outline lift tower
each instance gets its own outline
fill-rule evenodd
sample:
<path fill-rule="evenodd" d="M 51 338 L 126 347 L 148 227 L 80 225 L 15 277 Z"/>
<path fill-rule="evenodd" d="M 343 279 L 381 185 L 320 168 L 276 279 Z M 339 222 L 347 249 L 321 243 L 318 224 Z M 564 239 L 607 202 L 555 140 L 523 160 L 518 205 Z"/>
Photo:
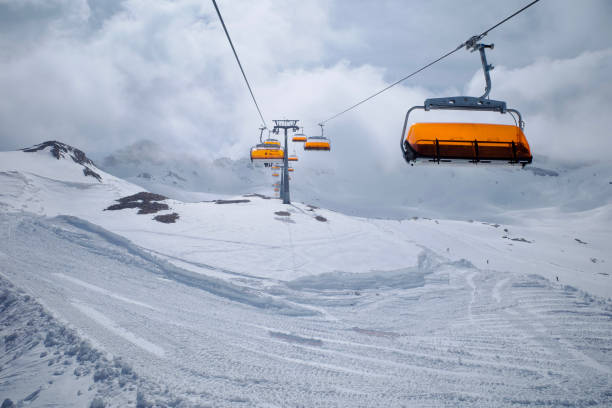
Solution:
<path fill-rule="evenodd" d="M 281 129 L 285 130 L 284 131 L 284 150 L 283 169 L 281 181 L 281 188 L 280 195 L 283 201 L 283 204 L 291 204 L 290 197 L 288 163 L 288 142 L 287 131 L 291 129 L 294 133 L 300 129 L 297 125 L 298 120 L 290 120 L 284 119 L 282 120 L 274 120 L 275 125 L 273 129 L 273 133 L 278 134 Z"/>

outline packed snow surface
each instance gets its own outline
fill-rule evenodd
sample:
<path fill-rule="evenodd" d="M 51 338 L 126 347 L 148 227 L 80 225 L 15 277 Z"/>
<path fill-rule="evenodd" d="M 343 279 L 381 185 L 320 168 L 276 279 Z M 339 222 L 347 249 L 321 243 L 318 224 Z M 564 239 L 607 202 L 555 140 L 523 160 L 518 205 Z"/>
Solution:
<path fill-rule="evenodd" d="M 430 219 L 383 220 L 354 217 L 300 203 L 287 206 L 277 200 L 256 196 L 223 197 L 223 201 L 188 203 L 167 199 L 168 209 L 157 214 L 178 213 L 181 217 L 173 224 L 161 223 L 135 209 L 104 210 L 118 201 L 143 189 L 90 166 L 102 179 L 85 176 L 81 165 L 65 158 L 56 160 L 46 149 L 34 152 L 0 152 L 0 274 L 5 295 L 14 297 L 5 310 L 33 310 L 27 319 L 7 318 L 0 331 L 7 345 L 0 373 L 0 396 L 28 406 L 80 406 L 96 397 L 112 406 L 145 406 L 144 399 L 174 406 L 604 406 L 612 404 L 612 315 L 610 270 L 612 206 L 608 205 L 570 215 L 552 208 L 513 214 L 515 222 L 506 224 Z M 67 351 L 84 341 L 106 354 L 102 363 L 76 361 Z M 27 339 L 60 328 L 75 329 L 75 337 L 58 344 L 39 343 L 31 347 Z M 49 347 L 57 358 L 38 357 Z M 110 367 L 95 378 L 96 365 Z M 42 305 L 32 307 L 29 295 Z M 47 368 L 57 364 L 71 369 Z"/>

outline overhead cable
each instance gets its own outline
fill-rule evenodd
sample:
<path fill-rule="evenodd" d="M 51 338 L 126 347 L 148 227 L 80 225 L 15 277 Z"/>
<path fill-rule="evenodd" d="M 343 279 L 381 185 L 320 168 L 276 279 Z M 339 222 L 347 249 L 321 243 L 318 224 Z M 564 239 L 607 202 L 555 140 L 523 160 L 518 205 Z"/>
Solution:
<path fill-rule="evenodd" d="M 318 123 L 322 125 L 336 118 L 368 101 L 395 86 L 419 73 L 446 58 L 454 53 L 464 47 L 472 47 L 478 41 L 487 35 L 488 33 L 514 17 L 540 1 L 541 0 L 535 0 L 499 22 L 480 34 L 472 37 L 459 45 L 454 49 L 402 78 L 353 105 L 346 109 Z"/>
<path fill-rule="evenodd" d="M 249 91 L 252 97 L 254 103 L 256 107 L 262 122 L 265 128 L 267 128 L 267 125 L 253 92 L 241 63 L 234 46 L 228 31 L 221 14 L 216 2 L 216 0 L 211 0 L 214 6 L 218 16 L 220 20 L 236 60 L 239 66 Z"/>

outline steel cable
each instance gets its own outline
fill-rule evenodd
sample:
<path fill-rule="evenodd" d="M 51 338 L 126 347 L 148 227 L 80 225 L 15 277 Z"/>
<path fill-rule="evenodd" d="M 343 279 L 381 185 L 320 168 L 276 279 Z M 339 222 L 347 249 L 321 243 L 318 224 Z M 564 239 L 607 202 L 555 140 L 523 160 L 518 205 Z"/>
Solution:
<path fill-rule="evenodd" d="M 472 46 L 478 41 L 488 34 L 488 33 L 540 1 L 541 0 L 535 0 L 499 22 L 480 34 L 472 37 L 458 46 L 453 50 L 448 52 L 435 60 L 427 64 L 406 76 L 398 80 L 392 84 L 380 90 L 355 104 L 344 110 L 318 123 L 322 125 L 336 118 L 368 101 L 395 86 L 419 73 L 446 58 L 462 48 Z"/>
<path fill-rule="evenodd" d="M 267 128 L 267 125 L 253 92 L 242 65 L 240 61 L 232 41 L 219 9 L 217 5 L 216 0 L 211 0 L 214 6 L 218 16 L 220 20 L 228 40 L 237 62 L 239 66 L 249 91 L 251 95 L 260 117 L 265 128 Z"/>

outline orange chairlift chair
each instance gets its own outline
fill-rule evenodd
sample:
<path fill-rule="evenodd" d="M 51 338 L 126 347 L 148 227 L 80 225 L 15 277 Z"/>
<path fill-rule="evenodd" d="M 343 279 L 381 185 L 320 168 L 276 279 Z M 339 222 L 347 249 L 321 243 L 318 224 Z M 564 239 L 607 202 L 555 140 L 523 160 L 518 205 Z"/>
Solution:
<path fill-rule="evenodd" d="M 252 162 L 259 162 L 268 165 L 271 163 L 282 163 L 284 159 L 284 150 L 277 147 L 275 148 L 263 144 L 259 144 L 251 148 L 250 157 Z"/>
<path fill-rule="evenodd" d="M 250 153 L 251 162 L 260 164 L 263 163 L 266 167 L 271 166 L 275 164 L 283 163 L 284 159 L 284 150 L 280 146 L 280 142 L 278 146 L 271 144 L 267 144 L 262 141 L 262 134 L 265 129 L 263 126 L 260 130 L 260 143 L 255 146 L 251 148 Z"/>
<path fill-rule="evenodd" d="M 462 96 L 426 99 L 423 106 L 415 106 L 407 111 L 402 133 L 401 147 L 405 160 L 412 165 L 421 162 L 438 164 L 443 163 L 464 162 L 476 164 L 519 164 L 523 166 L 532 162 L 532 156 L 528 142 L 523 132 L 524 124 L 520 112 L 506 107 L 506 102 L 488 99 L 491 86 L 489 71 L 494 67 L 487 64 L 485 49 L 494 46 L 477 43 L 479 37 L 473 37 L 466 44 L 466 48 L 479 51 L 486 81 L 485 93 L 480 97 Z M 415 123 L 406 131 L 410 113 L 416 109 L 431 110 L 455 110 L 499 112 L 503 114 L 509 113 L 515 121 L 515 125 L 506 125 L 475 123 Z"/>
<path fill-rule="evenodd" d="M 321 136 L 312 136 L 308 137 L 306 142 L 304 144 L 304 150 L 309 151 L 315 150 L 322 151 L 330 151 L 331 144 L 329 139 L 323 135 L 323 123 L 318 125 L 321 126 Z"/>
<path fill-rule="evenodd" d="M 305 142 L 307 141 L 307 137 L 303 132 L 303 126 L 300 133 L 297 133 L 293 136 L 292 141 L 295 142 Z"/>
<path fill-rule="evenodd" d="M 281 143 L 278 139 L 272 138 L 269 130 L 269 134 L 267 139 L 263 141 L 263 145 L 264 144 L 268 146 L 281 148 Z"/>

